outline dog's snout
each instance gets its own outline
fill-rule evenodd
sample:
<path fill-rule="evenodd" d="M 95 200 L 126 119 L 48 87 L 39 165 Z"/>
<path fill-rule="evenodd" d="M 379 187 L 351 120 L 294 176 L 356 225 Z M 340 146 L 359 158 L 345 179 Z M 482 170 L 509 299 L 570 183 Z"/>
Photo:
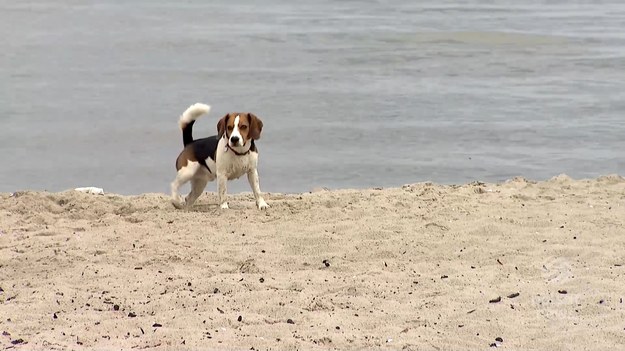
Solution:
<path fill-rule="evenodd" d="M 238 143 L 239 141 L 239 137 L 237 136 L 232 136 L 230 139 L 231 143 L 234 144 Z"/>

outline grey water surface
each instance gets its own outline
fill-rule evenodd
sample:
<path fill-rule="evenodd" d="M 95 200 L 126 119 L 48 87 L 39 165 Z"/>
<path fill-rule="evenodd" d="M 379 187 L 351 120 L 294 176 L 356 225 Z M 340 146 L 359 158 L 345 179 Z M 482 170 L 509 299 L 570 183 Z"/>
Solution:
<path fill-rule="evenodd" d="M 422 181 L 461 183 L 477 180 L 501 181 L 518 175 L 538 180 L 564 173 L 578 179 L 625 171 L 625 1 L 509 0 L 475 1 L 304 1 L 298 0 L 194 1 L 69 1 L 0 0 L 0 193 L 26 189 L 58 191 L 81 186 L 97 186 L 116 193 L 167 192 L 175 174 L 174 161 L 183 143 L 176 119 L 192 102 L 210 103 L 212 112 L 195 123 L 195 137 L 215 134 L 217 120 L 227 111 L 252 111 L 264 120 L 263 136 L 259 142 L 261 189 L 273 192 L 300 192 L 323 186 L 331 188 L 387 187 Z M 250 191 L 244 177 L 230 185 L 231 192 Z M 217 185 L 211 182 L 206 191 L 215 191 Z"/>

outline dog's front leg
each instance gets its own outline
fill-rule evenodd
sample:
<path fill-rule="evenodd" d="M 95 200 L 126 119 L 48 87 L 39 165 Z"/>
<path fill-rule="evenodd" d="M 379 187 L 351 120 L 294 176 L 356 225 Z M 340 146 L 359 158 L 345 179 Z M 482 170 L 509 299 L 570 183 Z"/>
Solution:
<path fill-rule="evenodd" d="M 254 195 L 258 209 L 262 210 L 268 208 L 269 206 L 262 197 L 260 189 L 259 180 L 257 169 L 249 170 L 247 174 L 249 183 Z"/>
<path fill-rule="evenodd" d="M 219 201 L 221 209 L 228 209 L 229 207 L 227 201 L 226 195 L 227 189 L 227 176 L 223 174 L 219 174 L 218 177 L 218 181 Z"/>

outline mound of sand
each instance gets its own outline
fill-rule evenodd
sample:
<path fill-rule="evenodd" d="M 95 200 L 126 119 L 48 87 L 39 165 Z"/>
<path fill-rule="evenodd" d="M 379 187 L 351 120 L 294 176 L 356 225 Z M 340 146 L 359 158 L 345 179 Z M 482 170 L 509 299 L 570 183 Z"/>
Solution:
<path fill-rule="evenodd" d="M 73 191 L 59 193 L 23 192 L 0 196 L 0 346 L 27 349 L 270 349 L 355 349 L 376 348 L 414 350 L 487 349 L 492 343 L 507 349 L 604 349 L 625 344 L 625 180 L 617 175 L 582 181 L 560 176 L 540 183 L 517 178 L 501 184 L 473 183 L 456 187 L 422 183 L 390 189 L 323 191 L 301 194 L 266 194 L 270 210 L 258 212 L 250 195 L 232 196 L 229 211 L 218 210 L 215 194 L 205 193 L 192 210 L 174 210 L 165 194 L 148 194 L 137 196 L 91 195 Z"/>

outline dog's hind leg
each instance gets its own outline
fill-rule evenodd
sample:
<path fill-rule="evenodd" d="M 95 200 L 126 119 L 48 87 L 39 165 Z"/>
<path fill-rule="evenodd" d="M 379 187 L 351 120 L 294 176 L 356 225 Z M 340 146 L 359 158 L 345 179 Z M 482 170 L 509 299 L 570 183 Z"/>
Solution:
<path fill-rule="evenodd" d="M 208 178 L 201 175 L 198 175 L 191 179 L 191 184 L 192 190 L 186 198 L 186 206 L 191 207 L 202 193 L 206 186 L 208 182 Z"/>
<path fill-rule="evenodd" d="M 178 191 L 180 187 L 190 181 L 194 176 L 199 168 L 199 163 L 195 162 L 188 162 L 187 165 L 179 169 L 175 179 L 171 184 L 171 188 L 172 204 L 177 208 L 182 208 L 186 205 L 184 199 L 179 195 Z"/>

